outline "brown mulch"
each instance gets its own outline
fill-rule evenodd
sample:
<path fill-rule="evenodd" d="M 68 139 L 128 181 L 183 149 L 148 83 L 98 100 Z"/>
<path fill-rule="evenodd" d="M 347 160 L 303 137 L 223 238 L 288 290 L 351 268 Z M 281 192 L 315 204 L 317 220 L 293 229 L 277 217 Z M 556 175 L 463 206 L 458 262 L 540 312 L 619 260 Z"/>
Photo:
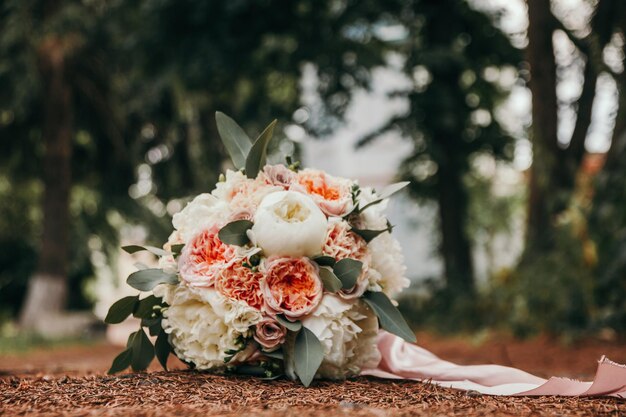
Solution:
<path fill-rule="evenodd" d="M 101 376 L 72 377 L 8 378 L 0 380 L 0 414 L 51 416 L 61 415 L 76 416 L 101 416 L 126 415 L 152 417 L 165 416 L 210 416 L 221 415 L 238 416 L 243 415 L 317 417 L 321 415 L 378 416 L 440 415 L 445 416 L 478 415 L 498 415 L 507 416 L 530 415 L 613 416 L 626 415 L 626 400 L 613 399 L 493 397 L 441 388 L 429 384 L 406 381 L 387 381 L 370 378 L 360 378 L 343 382 L 316 382 L 307 389 L 289 380 L 265 381 L 247 377 L 222 376 L 185 371 L 126 374 L 115 377 Z"/>
<path fill-rule="evenodd" d="M 213 375 L 186 371 L 127 374 L 111 377 L 104 374 L 120 348 L 101 343 L 88 346 L 70 346 L 52 349 L 38 349 L 25 353 L 0 356 L 0 415 L 71 416 L 101 416 L 124 415 L 153 417 L 168 416 L 246 416 L 250 415 L 294 417 L 349 416 L 396 416 L 429 415 L 444 416 L 487 415 L 518 416 L 522 415 L 575 416 L 591 415 L 612 416 L 626 415 L 626 400 L 606 398 L 556 398 L 491 397 L 474 393 L 466 393 L 411 381 L 387 381 L 370 378 L 360 378 L 344 382 L 316 382 L 308 389 L 288 380 L 268 382 L 252 378 Z M 618 362 L 626 363 L 626 345 L 623 340 L 603 341 L 590 339 L 567 345 L 547 336 L 522 341 L 495 334 L 485 339 L 445 338 L 427 333 L 418 333 L 419 344 L 443 358 L 464 364 L 493 363 L 515 366 L 544 377 L 555 375 L 588 379 L 592 377 L 599 357 L 603 354 Z M 170 366 L 176 368 L 176 361 L 171 357 Z M 155 364 L 150 370 L 157 371 L 159 366 Z"/>

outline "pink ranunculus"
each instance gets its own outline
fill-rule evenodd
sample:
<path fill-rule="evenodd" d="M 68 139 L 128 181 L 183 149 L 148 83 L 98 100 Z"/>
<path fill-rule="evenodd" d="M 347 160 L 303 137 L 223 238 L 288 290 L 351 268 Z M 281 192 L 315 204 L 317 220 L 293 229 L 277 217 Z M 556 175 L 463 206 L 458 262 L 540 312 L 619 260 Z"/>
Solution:
<path fill-rule="evenodd" d="M 285 327 L 272 318 L 268 317 L 256 324 L 256 328 L 253 337 L 266 351 L 270 351 L 274 350 L 284 343 L 287 332 Z"/>
<path fill-rule="evenodd" d="M 216 279 L 221 272 L 234 257 L 235 251 L 233 247 L 222 242 L 218 237 L 219 227 L 216 225 L 201 232 L 189 241 L 184 247 L 179 260 L 179 269 L 180 275 L 183 281 L 192 286 L 201 287 L 210 287 L 214 285 Z"/>
<path fill-rule="evenodd" d="M 265 303 L 266 311 L 271 314 L 282 313 L 289 319 L 298 319 L 312 312 L 318 305 L 322 297 L 323 287 L 318 275 L 317 267 L 307 258 L 274 257 L 266 260 L 265 275 L 260 284 Z"/>
<path fill-rule="evenodd" d="M 368 256 L 367 242 L 363 238 L 351 231 L 350 225 L 344 221 L 329 221 L 329 226 L 327 232 L 325 242 L 321 252 L 338 260 L 350 258 L 362 261 L 366 260 Z"/>
<path fill-rule="evenodd" d="M 229 298 L 246 302 L 250 306 L 260 310 L 263 305 L 263 298 L 260 288 L 260 281 L 263 276 L 261 272 L 253 272 L 250 268 L 243 266 L 243 261 L 238 261 L 232 263 L 220 272 L 222 273 L 216 278 L 215 285 L 217 291 Z"/>
<path fill-rule="evenodd" d="M 283 165 L 266 165 L 263 169 L 260 174 L 262 179 L 267 183 L 276 186 L 283 187 L 286 191 L 296 179 L 296 174 L 288 168 Z"/>
<path fill-rule="evenodd" d="M 290 189 L 308 194 L 318 205 L 323 212 L 328 216 L 342 217 L 351 212 L 354 207 L 352 197 L 352 182 L 349 180 L 336 178 L 329 175 L 322 171 L 309 169 L 306 169 L 298 172 L 296 182 L 292 185 Z"/>

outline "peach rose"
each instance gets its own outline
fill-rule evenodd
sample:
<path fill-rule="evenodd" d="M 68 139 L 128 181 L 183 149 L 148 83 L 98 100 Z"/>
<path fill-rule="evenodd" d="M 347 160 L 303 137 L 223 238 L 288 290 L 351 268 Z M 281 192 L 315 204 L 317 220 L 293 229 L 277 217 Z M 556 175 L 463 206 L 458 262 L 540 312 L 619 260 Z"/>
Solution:
<path fill-rule="evenodd" d="M 180 275 L 183 281 L 192 286 L 201 287 L 209 287 L 213 286 L 217 277 L 228 263 L 233 259 L 235 251 L 233 247 L 222 242 L 218 237 L 219 227 L 215 225 L 201 232 L 189 241 L 184 247 L 179 260 L 179 269 Z"/>
<path fill-rule="evenodd" d="M 286 334 L 286 329 L 274 319 L 268 317 L 263 319 L 260 323 L 257 323 L 253 337 L 265 350 L 270 351 L 274 350 L 285 342 Z"/>
<path fill-rule="evenodd" d="M 333 216 L 342 217 L 347 214 L 353 209 L 352 192 L 351 193 L 352 183 L 350 180 L 333 177 L 321 171 L 308 169 L 297 172 L 297 183 L 293 184 L 291 188 L 297 191 L 303 192 L 311 196 L 323 212 L 328 216 Z"/>
<path fill-rule="evenodd" d="M 266 165 L 263 170 L 260 174 L 260 176 L 266 183 L 271 185 L 283 187 L 285 189 L 289 189 L 290 185 L 296 180 L 296 174 L 288 168 L 283 165 Z"/>
<path fill-rule="evenodd" d="M 317 267 L 306 258 L 281 258 L 277 257 L 266 260 L 265 277 L 261 281 L 260 286 L 265 302 L 266 310 L 270 313 L 283 313 L 288 319 L 297 319 L 311 313 L 319 303 L 322 297 L 323 287 L 318 275 Z"/>
<path fill-rule="evenodd" d="M 337 220 L 335 221 L 329 221 L 329 227 L 327 231 L 325 242 L 321 252 L 338 260 L 350 258 L 362 261 L 366 260 L 367 256 L 367 244 L 364 239 L 350 230 L 350 226 L 346 221 Z"/>
<path fill-rule="evenodd" d="M 263 304 L 263 298 L 260 289 L 260 280 L 264 275 L 259 272 L 254 272 L 249 268 L 243 266 L 243 261 L 239 261 L 231 264 L 222 271 L 215 281 L 215 287 L 220 293 L 229 298 L 246 302 L 250 306 L 257 309 L 261 308 Z"/>

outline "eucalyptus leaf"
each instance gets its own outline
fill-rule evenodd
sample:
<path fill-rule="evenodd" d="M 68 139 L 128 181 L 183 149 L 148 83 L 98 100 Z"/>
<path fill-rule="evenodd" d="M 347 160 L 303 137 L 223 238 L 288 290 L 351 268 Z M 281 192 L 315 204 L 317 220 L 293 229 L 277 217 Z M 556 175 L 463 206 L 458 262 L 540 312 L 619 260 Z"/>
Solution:
<path fill-rule="evenodd" d="M 151 295 L 143 299 L 139 300 L 133 313 L 135 317 L 144 319 L 151 318 L 154 311 L 154 307 L 161 305 L 162 299 L 158 298 L 153 295 Z"/>
<path fill-rule="evenodd" d="M 233 245 L 242 246 L 248 243 L 249 239 L 246 232 L 253 226 L 252 222 L 248 220 L 236 220 L 222 227 L 218 233 L 218 237 L 223 243 Z"/>
<path fill-rule="evenodd" d="M 159 333 L 155 342 L 155 350 L 156 356 L 163 369 L 167 371 L 168 370 L 167 365 L 167 360 L 171 351 L 171 347 L 169 343 L 167 334 L 163 329 Z"/>
<path fill-rule="evenodd" d="M 379 198 L 369 203 L 362 207 L 359 207 L 358 212 L 362 212 L 369 207 L 378 204 L 391 196 L 404 188 L 411 183 L 407 181 L 403 181 L 405 182 L 400 182 L 391 184 L 384 188 L 379 194 Z"/>
<path fill-rule="evenodd" d="M 409 342 L 415 343 L 416 341 L 415 333 L 411 330 L 398 309 L 394 306 L 389 298 L 382 292 L 366 292 L 362 298 L 378 317 L 380 325 L 383 329 L 400 337 Z"/>
<path fill-rule="evenodd" d="M 320 266 L 328 266 L 332 267 L 336 263 L 336 259 L 334 257 L 326 255 L 319 255 L 313 257 L 312 260 Z"/>
<path fill-rule="evenodd" d="M 114 359 L 108 373 L 110 375 L 120 372 L 129 367 L 131 363 L 132 353 L 132 349 L 126 349 L 118 355 Z"/>
<path fill-rule="evenodd" d="M 319 268 L 319 276 L 323 284 L 325 289 L 330 292 L 335 293 L 340 290 L 343 286 L 342 282 L 333 272 L 329 267 L 323 266 Z"/>
<path fill-rule="evenodd" d="M 129 286 L 141 291 L 151 291 L 157 284 L 176 284 L 178 281 L 177 275 L 164 272 L 162 269 L 144 269 L 133 273 L 126 279 Z"/>
<path fill-rule="evenodd" d="M 341 281 L 343 289 L 349 289 L 354 287 L 358 279 L 361 274 L 363 265 L 362 262 L 350 258 L 346 258 L 337 262 L 334 266 L 333 271 L 337 278 Z"/>
<path fill-rule="evenodd" d="M 152 246 L 129 245 L 121 247 L 123 250 L 130 254 L 133 254 L 137 252 L 144 251 L 148 251 L 158 256 L 166 256 L 170 254 L 170 253 L 160 248 Z"/>
<path fill-rule="evenodd" d="M 390 228 L 382 229 L 383 230 L 378 230 L 360 229 L 352 228 L 351 231 L 363 238 L 367 243 L 368 243 L 375 238 L 381 234 L 390 231 Z"/>
<path fill-rule="evenodd" d="M 295 371 L 302 383 L 307 387 L 310 385 L 321 364 L 324 357 L 322 346 L 316 335 L 304 326 L 296 337 L 294 350 L 295 360 Z"/>
<path fill-rule="evenodd" d="M 246 176 L 251 179 L 255 178 L 266 163 L 267 153 L 267 148 L 269 143 L 272 138 L 273 133 L 277 120 L 273 120 L 258 137 L 252 146 L 248 155 L 247 156 L 245 166 Z"/>
<path fill-rule="evenodd" d="M 127 296 L 117 301 L 110 307 L 105 319 L 105 323 L 110 324 L 115 324 L 123 322 L 126 318 L 132 314 L 138 301 L 138 296 Z"/>
<path fill-rule="evenodd" d="M 291 331 L 295 332 L 301 329 L 303 327 L 302 326 L 301 322 L 297 321 L 293 322 L 288 320 L 282 315 L 277 315 L 276 317 L 277 321 L 287 329 Z"/>
<path fill-rule="evenodd" d="M 132 348 L 131 366 L 134 371 L 141 371 L 147 369 L 147 368 L 155 356 L 155 351 L 154 347 L 143 329 L 139 329 L 135 334 L 132 341 L 131 350 Z"/>
<path fill-rule="evenodd" d="M 238 169 L 243 169 L 246 165 L 246 159 L 252 146 L 252 141 L 239 125 L 231 118 L 223 113 L 218 111 L 215 116 L 218 131 L 222 141 L 230 156 L 234 165 Z"/>
<path fill-rule="evenodd" d="M 171 246 L 171 249 L 172 253 L 175 257 L 179 256 L 182 251 L 182 250 L 185 245 L 183 244 L 175 244 Z"/>

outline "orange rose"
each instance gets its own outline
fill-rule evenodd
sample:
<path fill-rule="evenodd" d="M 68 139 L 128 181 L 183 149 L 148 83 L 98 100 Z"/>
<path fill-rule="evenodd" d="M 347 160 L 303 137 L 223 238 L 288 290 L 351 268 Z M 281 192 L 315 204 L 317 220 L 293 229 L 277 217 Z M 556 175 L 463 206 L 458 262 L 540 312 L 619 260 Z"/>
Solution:
<path fill-rule="evenodd" d="M 317 272 L 317 267 L 306 258 L 271 258 L 267 260 L 265 277 L 261 281 L 260 286 L 265 302 L 265 307 L 269 313 L 283 313 L 288 319 L 297 319 L 311 313 L 317 306 L 322 298 L 323 288 Z"/>
<path fill-rule="evenodd" d="M 303 192 L 309 195 L 318 205 L 323 212 L 328 216 L 342 217 L 352 211 L 353 207 L 352 194 L 351 192 L 352 182 L 348 180 L 333 177 L 321 171 L 308 169 L 297 172 L 297 182 L 291 186 L 292 190 Z"/>
<path fill-rule="evenodd" d="M 242 265 L 242 261 L 233 263 L 223 270 L 216 280 L 215 285 L 216 289 L 225 296 L 234 299 L 246 302 L 250 306 L 257 309 L 261 308 L 263 304 L 263 298 L 260 289 L 260 280 L 264 275 L 258 272 L 254 272 L 249 268 Z"/>
<path fill-rule="evenodd" d="M 189 241 L 184 247 L 179 260 L 179 270 L 182 280 L 192 286 L 201 287 L 209 287 L 214 285 L 216 279 L 223 269 L 234 258 L 234 247 L 223 243 L 218 237 L 219 227 L 214 226 L 201 232 Z"/>

